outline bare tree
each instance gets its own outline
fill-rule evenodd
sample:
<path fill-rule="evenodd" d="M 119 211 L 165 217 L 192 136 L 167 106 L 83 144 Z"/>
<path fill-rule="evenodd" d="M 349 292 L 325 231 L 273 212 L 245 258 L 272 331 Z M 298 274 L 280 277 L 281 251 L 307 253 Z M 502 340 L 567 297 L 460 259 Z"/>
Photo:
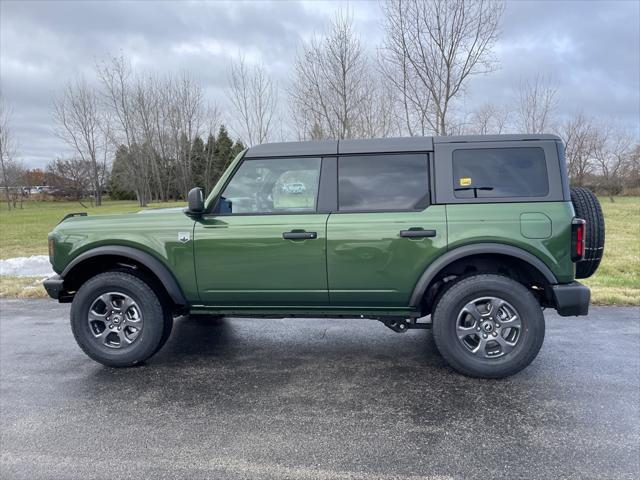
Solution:
<path fill-rule="evenodd" d="M 638 139 L 636 139 L 636 143 L 631 152 L 629 159 L 629 165 L 627 169 L 626 176 L 626 186 L 636 189 L 640 188 L 640 143 L 638 143 Z"/>
<path fill-rule="evenodd" d="M 362 115 L 359 136 L 366 138 L 383 138 L 401 133 L 400 122 L 395 113 L 395 106 L 396 102 L 394 90 L 386 85 L 383 80 L 372 75 L 369 79 L 370 85 L 367 99 L 362 106 Z"/>
<path fill-rule="evenodd" d="M 624 179 L 626 175 L 632 167 L 633 146 L 633 140 L 631 136 L 621 128 L 611 123 L 599 127 L 593 152 L 593 157 L 598 167 L 600 179 L 600 188 L 606 192 L 612 202 L 614 201 L 613 196 L 621 193 L 624 186 Z"/>
<path fill-rule="evenodd" d="M 568 172 L 573 184 L 577 186 L 583 186 L 588 175 L 592 172 L 594 167 L 593 154 L 598 140 L 596 128 L 591 120 L 581 113 L 579 113 L 562 124 L 560 131 L 560 135 L 563 140 L 565 147 L 565 154 Z"/>
<path fill-rule="evenodd" d="M 74 156 L 66 159 L 60 158 L 51 161 L 48 165 L 46 171 L 47 184 L 54 187 L 59 194 L 77 200 L 82 206 L 86 208 L 82 201 L 92 187 L 93 181 L 93 167 L 90 161 L 85 160 L 78 156 Z"/>
<path fill-rule="evenodd" d="M 412 66 L 407 55 L 408 47 L 406 33 L 408 19 L 403 14 L 405 6 L 400 2 L 389 2 L 384 5 L 386 16 L 386 39 L 383 47 L 379 52 L 378 62 L 382 75 L 391 87 L 399 93 L 394 96 L 395 101 L 394 110 L 405 130 L 410 136 L 419 135 L 424 136 L 433 129 L 430 122 L 432 113 L 431 104 L 431 96 L 427 88 L 421 88 L 420 80 Z"/>
<path fill-rule="evenodd" d="M 54 118 L 58 125 L 57 135 L 75 150 L 76 154 L 91 165 L 92 186 L 96 205 L 100 207 L 103 187 L 101 181 L 101 168 L 100 163 L 104 157 L 103 152 L 107 147 L 104 140 L 102 120 L 97 93 L 86 82 L 83 78 L 79 78 L 67 84 L 61 94 L 54 102 Z"/>
<path fill-rule="evenodd" d="M 549 79 L 538 75 L 532 80 L 520 80 L 516 110 L 518 117 L 518 126 L 523 133 L 530 133 L 534 134 L 550 132 L 553 128 L 553 115 L 557 105 L 557 89 L 553 82 Z"/>
<path fill-rule="evenodd" d="M 2 178 L 2 184 L 8 209 L 10 210 L 12 205 L 11 198 L 11 188 L 17 188 L 15 171 L 19 168 L 16 159 L 16 145 L 11 133 L 11 112 L 4 100 L 0 95 L 0 163 Z"/>
<path fill-rule="evenodd" d="M 229 97 L 233 107 L 233 113 L 240 127 L 240 137 L 250 146 L 266 142 L 270 139 L 278 105 L 278 88 L 269 77 L 265 67 L 261 63 L 250 67 L 246 65 L 245 58 L 241 57 L 231 64 L 228 81 L 229 85 Z"/>
<path fill-rule="evenodd" d="M 382 5 L 385 18 L 385 40 L 382 57 L 390 66 L 383 68 L 389 81 L 399 90 L 407 129 L 411 135 L 417 131 L 423 134 L 428 131 L 441 135 L 447 135 L 452 101 L 463 92 L 466 81 L 470 76 L 492 71 L 496 64 L 490 53 L 498 36 L 498 24 L 505 6 L 501 2 L 489 0 L 393 0 Z"/>
<path fill-rule="evenodd" d="M 202 132 L 205 121 L 205 111 L 202 87 L 194 78 L 184 72 L 181 76 L 168 80 L 171 87 L 171 108 L 169 116 L 169 125 L 177 169 L 177 177 L 179 189 L 185 195 L 192 186 L 191 170 L 191 147 L 195 138 Z"/>
<path fill-rule="evenodd" d="M 124 144 L 130 153 L 127 165 L 127 173 L 130 177 L 140 206 L 146 206 L 151 196 L 150 184 L 153 177 L 148 160 L 144 155 L 140 155 L 140 136 L 137 126 L 135 97 L 133 72 L 127 59 L 123 57 L 115 57 L 97 66 L 97 71 L 103 87 L 103 102 L 110 115 L 112 122 L 110 130 L 113 146 Z"/>
<path fill-rule="evenodd" d="M 301 138 L 354 138 L 363 136 L 363 118 L 371 98 L 369 90 L 371 84 L 369 80 L 371 72 L 365 52 L 358 37 L 354 34 L 351 17 L 346 13 L 340 12 L 335 17 L 325 38 L 314 37 L 297 56 L 294 65 L 294 81 L 290 92 L 294 115 Z"/>
<path fill-rule="evenodd" d="M 508 128 L 509 120 L 509 111 L 505 108 L 489 103 L 485 103 L 476 110 L 472 112 L 469 124 L 466 130 L 468 133 L 477 135 L 500 134 L 505 133 Z"/>

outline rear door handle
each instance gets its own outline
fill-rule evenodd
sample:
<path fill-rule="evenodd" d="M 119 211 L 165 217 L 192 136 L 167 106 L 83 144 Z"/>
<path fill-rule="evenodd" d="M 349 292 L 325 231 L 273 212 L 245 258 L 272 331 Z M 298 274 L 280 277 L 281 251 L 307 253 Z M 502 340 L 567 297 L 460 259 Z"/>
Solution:
<path fill-rule="evenodd" d="M 294 231 L 289 232 L 283 232 L 283 239 L 294 240 L 317 239 L 317 232 L 308 232 Z"/>
<path fill-rule="evenodd" d="M 436 237 L 436 230 L 425 230 L 420 228 L 416 229 L 402 230 L 400 232 L 400 237 L 411 238 L 417 238 Z"/>

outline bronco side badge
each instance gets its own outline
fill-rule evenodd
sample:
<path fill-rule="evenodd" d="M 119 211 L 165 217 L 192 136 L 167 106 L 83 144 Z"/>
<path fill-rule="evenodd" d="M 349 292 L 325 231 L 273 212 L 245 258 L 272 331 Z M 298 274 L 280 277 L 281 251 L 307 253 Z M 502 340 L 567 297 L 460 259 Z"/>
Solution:
<path fill-rule="evenodd" d="M 189 241 L 190 239 L 190 232 L 178 232 L 178 239 L 181 243 L 185 243 Z"/>

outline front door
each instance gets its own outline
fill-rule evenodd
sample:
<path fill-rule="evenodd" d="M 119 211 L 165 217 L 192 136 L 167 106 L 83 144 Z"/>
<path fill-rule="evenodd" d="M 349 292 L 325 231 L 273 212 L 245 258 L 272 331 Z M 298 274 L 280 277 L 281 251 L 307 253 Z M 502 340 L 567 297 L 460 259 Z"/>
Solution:
<path fill-rule="evenodd" d="M 203 304 L 211 306 L 271 306 L 326 305 L 328 301 L 326 262 L 326 213 L 316 213 L 321 163 L 321 158 L 270 158 L 266 159 L 245 159 L 227 184 L 220 200 L 219 213 L 209 214 L 197 221 L 194 229 L 195 251 L 195 266 L 200 297 Z"/>

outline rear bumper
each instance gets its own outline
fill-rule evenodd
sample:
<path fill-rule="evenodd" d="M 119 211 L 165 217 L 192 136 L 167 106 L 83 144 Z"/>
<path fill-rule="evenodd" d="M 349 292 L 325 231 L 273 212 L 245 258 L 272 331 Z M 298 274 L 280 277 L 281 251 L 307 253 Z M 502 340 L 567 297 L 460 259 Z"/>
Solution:
<path fill-rule="evenodd" d="M 64 280 L 60 275 L 55 275 L 44 280 L 43 285 L 49 296 L 54 299 L 59 300 L 62 296 L 64 292 Z"/>
<path fill-rule="evenodd" d="M 564 316 L 580 316 L 588 314 L 590 298 L 590 289 L 584 285 L 578 282 L 573 282 L 568 284 L 560 284 L 551 286 L 553 294 L 555 307 L 559 315 Z"/>

